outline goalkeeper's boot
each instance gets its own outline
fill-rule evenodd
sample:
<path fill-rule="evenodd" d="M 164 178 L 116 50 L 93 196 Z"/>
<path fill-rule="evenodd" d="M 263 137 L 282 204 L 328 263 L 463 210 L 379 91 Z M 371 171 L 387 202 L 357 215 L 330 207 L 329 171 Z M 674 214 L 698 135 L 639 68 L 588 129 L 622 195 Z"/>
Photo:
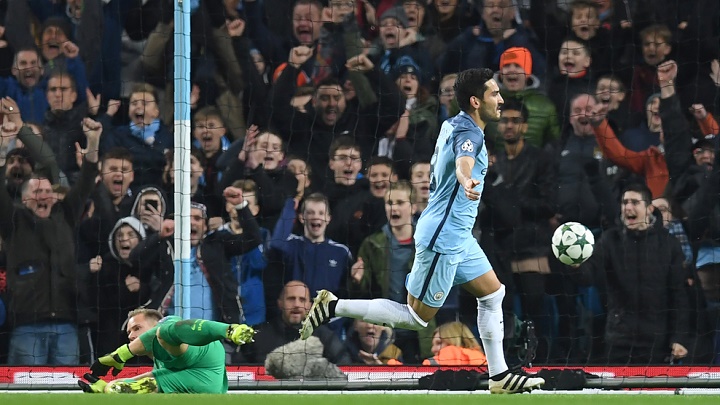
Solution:
<path fill-rule="evenodd" d="M 137 380 L 116 380 L 108 383 L 105 389 L 105 393 L 141 394 L 157 393 L 157 385 L 156 380 L 152 377 L 145 377 Z"/>
<path fill-rule="evenodd" d="M 228 328 L 226 337 L 230 340 L 237 345 L 243 345 L 247 343 L 254 342 L 253 336 L 257 333 L 253 328 L 247 325 L 243 324 L 231 324 Z"/>
<path fill-rule="evenodd" d="M 504 373 L 504 377 L 497 381 L 493 380 L 492 377 L 489 381 L 489 389 L 492 394 L 510 394 L 528 392 L 541 387 L 545 383 L 544 379 L 535 375 L 528 374 L 521 369 L 516 370 L 509 370 Z"/>
<path fill-rule="evenodd" d="M 300 336 L 302 340 L 308 339 L 318 327 L 329 322 L 332 318 L 332 315 L 330 311 L 330 304 L 337 301 L 338 299 L 334 294 L 327 290 L 322 290 L 317 292 L 317 295 L 309 312 L 305 319 L 303 320 L 300 332 Z"/>

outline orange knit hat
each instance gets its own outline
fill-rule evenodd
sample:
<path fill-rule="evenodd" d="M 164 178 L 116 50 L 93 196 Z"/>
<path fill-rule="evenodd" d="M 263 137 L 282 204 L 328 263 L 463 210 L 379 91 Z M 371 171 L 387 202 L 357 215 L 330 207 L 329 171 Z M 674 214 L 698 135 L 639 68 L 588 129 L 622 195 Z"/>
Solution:
<path fill-rule="evenodd" d="M 527 76 L 531 75 L 532 71 L 532 57 L 530 52 L 527 48 L 521 47 L 513 47 L 504 51 L 500 58 L 499 66 L 501 70 L 504 66 L 508 64 L 513 63 L 517 64 L 522 67 Z"/>

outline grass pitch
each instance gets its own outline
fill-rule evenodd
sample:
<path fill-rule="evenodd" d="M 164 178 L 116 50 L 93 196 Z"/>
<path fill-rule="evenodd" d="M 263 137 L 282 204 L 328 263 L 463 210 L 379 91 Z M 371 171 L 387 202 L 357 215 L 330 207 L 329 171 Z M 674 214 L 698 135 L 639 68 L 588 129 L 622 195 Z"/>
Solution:
<path fill-rule="evenodd" d="M 145 395 L 73 394 L 13 394 L 0 394 L 0 404 L 5 405 L 127 405 L 135 404 L 174 405 L 250 404 L 257 403 L 264 405 L 403 405 L 467 405 L 477 403 L 490 402 L 494 405 L 519 404 L 546 405 L 606 405 L 625 404 L 629 405 L 704 404 L 720 404 L 720 396 L 628 395 L 599 394 L 595 395 L 515 395 L 509 396 L 416 394 L 398 395 L 389 394 L 359 395 L 329 394 L 325 395 L 297 394 L 274 394 L 204 395 Z"/>

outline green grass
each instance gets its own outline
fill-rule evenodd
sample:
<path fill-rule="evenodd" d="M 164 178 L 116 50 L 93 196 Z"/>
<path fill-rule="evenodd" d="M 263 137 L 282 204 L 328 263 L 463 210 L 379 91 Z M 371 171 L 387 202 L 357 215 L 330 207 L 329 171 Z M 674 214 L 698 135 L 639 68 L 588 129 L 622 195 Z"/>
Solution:
<path fill-rule="evenodd" d="M 131 405 L 136 404 L 171 405 L 336 405 L 468 405 L 481 403 L 504 404 L 559 405 L 626 404 L 630 405 L 701 404 L 718 404 L 720 400 L 718 396 L 623 395 L 525 395 L 503 396 L 475 395 L 432 395 L 428 394 L 406 395 L 381 394 L 375 395 L 308 395 L 286 394 L 194 395 L 118 395 L 98 394 L 94 395 L 78 393 L 79 394 L 0 394 L 0 404 L 7 405 L 86 405 Z"/>

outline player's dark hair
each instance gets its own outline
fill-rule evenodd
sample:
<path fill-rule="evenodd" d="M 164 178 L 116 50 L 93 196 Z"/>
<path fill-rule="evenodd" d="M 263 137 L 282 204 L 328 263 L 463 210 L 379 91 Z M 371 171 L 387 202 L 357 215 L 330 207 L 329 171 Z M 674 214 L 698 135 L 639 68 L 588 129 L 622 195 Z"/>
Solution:
<path fill-rule="evenodd" d="M 455 95 L 459 106 L 461 110 L 470 113 L 472 109 L 470 102 L 470 98 L 474 96 L 480 100 L 484 99 L 484 94 L 487 89 L 487 82 L 493 78 L 494 74 L 492 70 L 485 68 L 476 68 L 463 71 L 459 73 L 454 85 Z"/>
<path fill-rule="evenodd" d="M 524 122 L 528 121 L 529 114 L 527 109 L 523 101 L 519 99 L 515 98 L 508 98 L 501 107 L 502 111 L 510 110 L 515 111 L 519 111 Z"/>

